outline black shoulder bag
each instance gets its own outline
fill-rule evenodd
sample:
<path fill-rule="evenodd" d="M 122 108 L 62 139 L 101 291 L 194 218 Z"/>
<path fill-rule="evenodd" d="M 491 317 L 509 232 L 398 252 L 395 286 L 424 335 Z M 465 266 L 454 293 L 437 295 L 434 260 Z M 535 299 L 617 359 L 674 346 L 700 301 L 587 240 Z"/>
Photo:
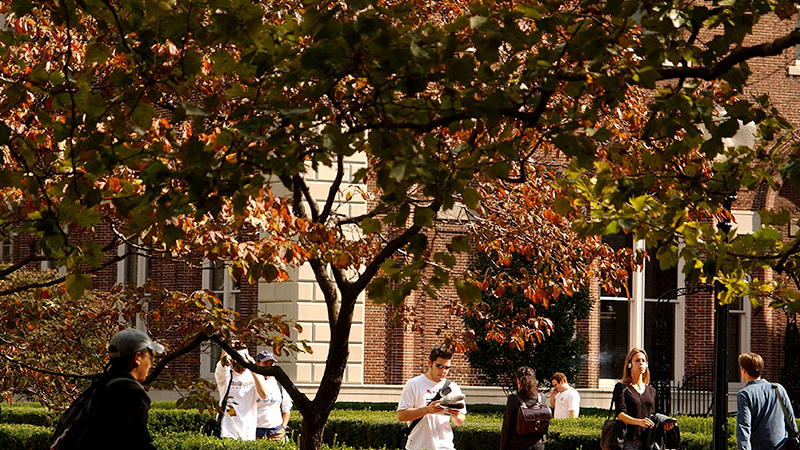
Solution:
<path fill-rule="evenodd" d="M 776 384 L 773 384 L 774 391 L 782 408 L 784 415 L 786 429 L 788 433 L 788 437 L 786 445 L 783 448 L 783 450 L 800 450 L 800 437 L 793 423 L 792 424 L 787 411 L 786 406 Z"/>
<path fill-rule="evenodd" d="M 203 426 L 202 431 L 204 435 L 220 438 L 221 436 L 221 424 L 223 416 L 225 413 L 228 399 L 228 395 L 232 384 L 233 372 L 231 368 L 230 378 L 223 400 L 220 411 L 215 419 L 209 419 Z"/>
<path fill-rule="evenodd" d="M 422 417 L 416 419 L 409 424 L 402 428 L 398 437 L 397 448 L 402 450 L 406 448 L 407 441 L 409 436 L 411 432 L 417 425 L 422 419 Z M 440 390 L 428 403 L 429 404 L 449 394 L 451 389 L 449 387 L 450 381 L 448 378 Z"/>
<path fill-rule="evenodd" d="M 622 450 L 624 445 L 626 428 L 625 423 L 615 418 L 612 418 L 612 412 L 614 403 L 614 397 L 612 393 L 611 406 L 610 404 L 609 413 L 607 419 L 601 429 L 601 450 Z M 616 388 L 615 386 L 614 392 L 616 392 Z"/>

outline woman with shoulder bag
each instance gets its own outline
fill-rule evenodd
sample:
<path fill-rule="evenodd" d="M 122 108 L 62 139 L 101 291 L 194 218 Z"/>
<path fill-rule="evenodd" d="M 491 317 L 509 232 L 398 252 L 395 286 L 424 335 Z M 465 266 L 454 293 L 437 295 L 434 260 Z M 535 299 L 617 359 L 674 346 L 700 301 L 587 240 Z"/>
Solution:
<path fill-rule="evenodd" d="M 517 394 L 509 395 L 505 410 L 501 434 L 500 450 L 544 450 L 546 438 L 546 434 L 521 434 L 517 432 L 517 423 L 521 405 L 533 406 L 540 402 L 538 391 L 538 384 L 534 370 L 526 365 L 518 369 L 516 375 Z"/>
<path fill-rule="evenodd" d="M 655 427 L 652 417 L 655 411 L 656 395 L 655 389 L 649 385 L 650 375 L 646 352 L 642 349 L 634 348 L 626 356 L 621 383 L 617 383 L 613 394 L 617 418 L 626 424 L 624 450 L 643 450 L 642 440 L 645 430 Z M 662 423 L 664 428 L 667 432 L 674 427 L 674 419 Z"/>

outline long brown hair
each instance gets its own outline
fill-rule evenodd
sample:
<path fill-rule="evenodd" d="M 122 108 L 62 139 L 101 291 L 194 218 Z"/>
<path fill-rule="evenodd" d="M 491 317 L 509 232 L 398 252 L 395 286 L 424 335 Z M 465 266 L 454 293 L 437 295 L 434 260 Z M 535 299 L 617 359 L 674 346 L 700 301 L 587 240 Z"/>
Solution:
<path fill-rule="evenodd" d="M 516 373 L 516 378 L 518 382 L 518 394 L 526 400 L 535 398 L 538 394 L 538 383 L 534 369 L 527 366 L 521 366 Z"/>
<path fill-rule="evenodd" d="M 645 361 L 649 362 L 649 358 L 645 350 L 637 348 L 632 348 L 628 354 L 625 359 L 623 374 L 621 381 L 623 384 L 628 385 L 632 384 L 631 367 L 632 363 L 631 362 L 634 356 L 639 353 L 643 354 Z M 649 384 L 650 378 L 649 364 L 642 377 L 644 384 Z"/>

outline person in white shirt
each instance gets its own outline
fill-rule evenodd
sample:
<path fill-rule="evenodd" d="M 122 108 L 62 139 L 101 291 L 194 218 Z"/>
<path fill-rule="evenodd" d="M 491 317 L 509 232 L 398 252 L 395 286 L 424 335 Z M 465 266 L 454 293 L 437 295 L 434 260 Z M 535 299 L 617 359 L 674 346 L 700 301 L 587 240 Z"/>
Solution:
<path fill-rule="evenodd" d="M 397 412 L 398 421 L 412 422 L 416 419 L 421 419 L 409 434 L 405 449 L 410 450 L 454 450 L 452 424 L 459 427 L 465 423 L 466 405 L 462 402 L 460 406 L 446 407 L 442 406 L 442 399 L 432 401 L 447 383 L 446 376 L 451 368 L 452 350 L 438 346 L 432 350 L 429 357 L 429 366 L 426 372 L 408 381 L 403 389 Z M 463 393 L 456 383 L 450 382 L 448 386 L 450 390 L 448 396 L 463 402 Z"/>
<path fill-rule="evenodd" d="M 554 409 L 553 418 L 557 419 L 578 417 L 580 409 L 580 396 L 577 390 L 572 387 L 568 384 L 567 378 L 563 373 L 557 372 L 550 379 L 553 388 L 550 392 L 550 406 Z"/>
<path fill-rule="evenodd" d="M 222 404 L 230 382 L 230 388 L 221 425 L 221 437 L 243 440 L 255 440 L 257 424 L 257 400 L 267 398 L 267 391 L 263 377 L 257 377 L 249 370 L 232 360 L 224 351 L 215 369 L 215 378 L 220 396 L 220 406 Z M 237 351 L 245 360 L 252 361 L 247 349 L 242 349 Z"/>
<path fill-rule="evenodd" d="M 257 420 L 256 439 L 266 438 L 275 441 L 280 442 L 284 441 L 292 406 L 292 401 L 289 395 L 273 376 L 265 377 L 258 375 L 257 376 L 265 380 L 267 395 L 266 399 L 257 399 Z M 265 350 L 258 353 L 256 357 L 256 363 L 260 366 L 267 367 L 272 366 L 275 362 L 275 357 L 273 353 Z"/>

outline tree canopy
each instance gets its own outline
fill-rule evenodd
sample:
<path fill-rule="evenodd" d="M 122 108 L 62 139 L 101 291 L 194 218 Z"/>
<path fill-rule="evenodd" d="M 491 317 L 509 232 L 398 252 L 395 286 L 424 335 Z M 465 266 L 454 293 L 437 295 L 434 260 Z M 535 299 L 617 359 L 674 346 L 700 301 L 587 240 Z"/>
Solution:
<path fill-rule="evenodd" d="M 449 282 L 455 254 L 471 250 L 465 239 L 455 238 L 445 253 L 431 256 L 426 232 L 443 212 L 461 205 L 477 212 L 501 182 L 522 185 L 540 177 L 542 165 L 563 163 L 567 173 L 546 210 L 569 218 L 575 232 L 590 236 L 626 231 L 647 242 L 664 268 L 684 257 L 688 283 L 717 280 L 728 286 L 729 298 L 749 291 L 755 299 L 771 296 L 796 308 L 798 296 L 782 279 L 745 281 L 744 275 L 764 266 L 797 281 L 799 240 L 784 244 L 776 228 L 789 221 L 788 214 L 762 214 L 762 229 L 748 236 L 724 238 L 711 222 L 724 216 L 731 192 L 798 181 L 797 164 L 784 164 L 783 133 L 789 127 L 765 96 L 745 96 L 749 59 L 776 55 L 800 42 L 800 30 L 751 46 L 755 28 L 769 16 L 789 21 L 795 2 L 755 0 L 679 4 L 662 0 L 457 2 L 196 0 L 3 0 L 0 6 L 8 27 L 0 33 L 0 197 L 0 232 L 37 235 L 38 247 L 27 259 L 0 271 L 4 279 L 31 262 L 47 259 L 66 267 L 65 290 L 74 299 L 91 289 L 91 273 L 115 261 L 105 255 L 116 245 L 140 239 L 152 249 L 174 258 L 226 260 L 251 281 L 287 279 L 286 267 L 309 263 L 325 296 L 331 330 L 328 365 L 314 401 L 290 391 L 304 417 L 303 448 L 318 448 L 325 419 L 339 391 L 348 351 L 348 338 L 356 298 L 367 289 L 373 301 L 399 303 L 398 293 L 420 288 L 419 270 L 434 259 L 441 267 L 426 285 L 435 290 Z M 529 300 L 546 302 L 577 290 L 582 272 L 555 265 L 525 281 Z M 368 212 L 348 217 L 335 208 L 343 182 L 367 182 Z M 337 176 L 321 202 L 311 191 L 304 174 L 323 166 L 335 169 Z M 466 305 L 480 303 L 481 290 L 503 286 L 469 277 L 455 282 Z M 723 140 L 751 121 L 758 133 L 753 148 L 726 146 Z M 109 245 L 81 238 L 103 223 L 112 223 L 118 239 Z M 368 156 L 370 168 L 346 175 L 343 160 L 359 151 Z M 493 221 L 495 236 L 511 236 L 517 223 Z M 197 336 L 227 345 L 212 325 Z M 259 231 L 259 239 L 241 239 L 238 231 L 248 225 Z M 20 292 L 30 285 L 4 285 L 1 294 Z M 513 249 L 534 250 L 521 234 Z M 538 228 L 521 226 L 518 233 L 537 234 Z M 361 234 L 346 239 L 355 226 Z"/>

